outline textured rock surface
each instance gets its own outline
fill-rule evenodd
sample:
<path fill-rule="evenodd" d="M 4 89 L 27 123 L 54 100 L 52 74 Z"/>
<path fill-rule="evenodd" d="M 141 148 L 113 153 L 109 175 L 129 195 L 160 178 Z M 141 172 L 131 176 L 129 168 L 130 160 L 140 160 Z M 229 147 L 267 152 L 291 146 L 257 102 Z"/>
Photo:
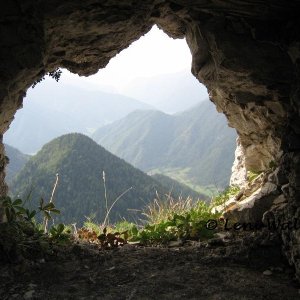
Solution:
<path fill-rule="evenodd" d="M 300 38 L 299 33 L 300 21 L 298 15 L 299 1 L 244 0 L 218 1 L 214 0 L 192 1 L 177 0 L 173 1 L 147 0 L 143 1 L 57 0 L 0 1 L 0 135 L 7 130 L 17 109 L 21 107 L 23 98 L 28 87 L 45 73 L 59 67 L 64 67 L 80 75 L 89 75 L 104 67 L 112 57 L 148 31 L 155 22 L 171 37 L 178 38 L 185 37 L 193 55 L 192 72 L 198 79 L 206 85 L 217 108 L 227 116 L 230 126 L 236 127 L 245 155 L 245 165 L 247 170 L 262 171 L 269 167 L 270 162 L 277 162 L 281 176 L 288 179 L 282 190 L 288 202 L 282 213 L 282 218 L 289 219 L 300 216 L 300 107 L 299 103 L 300 89 L 299 69 L 300 55 Z M 282 233 L 285 252 L 300 274 L 300 233 L 292 229 Z M 6 194 L 3 170 L 6 162 L 1 145 L 0 150 L 0 194 Z M 278 178 L 278 190 L 282 180 Z"/>
<path fill-rule="evenodd" d="M 230 186 L 239 186 L 241 189 L 247 182 L 247 172 L 245 164 L 245 152 L 240 142 L 239 138 L 237 138 L 237 147 L 235 151 L 235 159 L 232 168 L 232 172 L 230 180 Z"/>
<path fill-rule="evenodd" d="M 233 220 L 237 220 L 244 223 L 251 223 L 253 224 L 261 222 L 264 214 L 267 210 L 271 209 L 273 202 L 278 195 L 276 192 L 277 186 L 271 183 L 267 183 L 256 190 L 253 194 L 237 203 L 228 210 L 224 215 L 225 218 Z"/>

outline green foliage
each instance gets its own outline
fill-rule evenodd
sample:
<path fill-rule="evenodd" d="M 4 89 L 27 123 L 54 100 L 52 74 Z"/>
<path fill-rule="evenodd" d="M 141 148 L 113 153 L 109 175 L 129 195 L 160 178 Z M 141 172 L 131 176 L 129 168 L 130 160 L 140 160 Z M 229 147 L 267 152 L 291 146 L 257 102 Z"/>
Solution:
<path fill-rule="evenodd" d="M 211 206 L 214 207 L 222 205 L 224 205 L 227 200 L 232 197 L 236 195 L 237 195 L 240 190 L 241 189 L 237 186 L 230 186 L 223 191 L 223 192 L 216 196 L 212 199 Z"/>
<path fill-rule="evenodd" d="M 173 201 L 169 207 L 164 204 L 159 204 L 159 209 L 153 210 L 153 206 L 147 209 L 151 212 L 144 213 L 153 221 L 144 226 L 142 229 L 138 229 L 137 226 L 131 223 L 126 223 L 120 224 L 124 227 L 127 227 L 128 237 L 129 241 L 139 241 L 144 244 L 167 243 L 168 241 L 180 239 L 184 240 L 189 239 L 196 240 L 209 238 L 213 236 L 215 230 L 208 230 L 205 225 L 208 220 L 217 218 L 221 215 L 211 213 L 211 207 L 203 201 L 199 201 L 187 208 L 185 204 L 181 203 L 177 205 Z M 177 208 L 181 206 L 181 210 Z"/>
<path fill-rule="evenodd" d="M 60 214 L 60 211 L 57 209 L 56 208 L 53 202 L 50 202 L 45 204 L 43 198 L 41 198 L 40 201 L 39 209 L 43 214 L 45 218 L 49 220 L 52 219 L 51 214 L 51 213 Z"/>
<path fill-rule="evenodd" d="M 24 209 L 22 206 L 22 200 L 20 199 L 12 200 L 9 196 L 1 198 L 2 207 L 4 208 L 4 209 L 7 221 L 7 222 L 11 222 L 15 221 L 24 213 Z"/>
<path fill-rule="evenodd" d="M 252 182 L 263 172 L 259 172 L 249 171 L 247 173 L 247 177 L 248 181 Z"/>
<path fill-rule="evenodd" d="M 64 224 L 61 223 L 57 225 L 53 225 L 50 229 L 49 231 L 51 239 L 58 243 L 63 243 L 69 241 L 70 241 L 71 234 L 71 230 L 64 225 Z"/>
<path fill-rule="evenodd" d="M 50 244 L 54 242 L 59 243 L 65 242 L 70 240 L 70 231 L 62 224 L 51 227 L 49 235 L 44 234 L 44 226 L 36 222 L 35 218 L 39 212 L 40 213 L 50 219 L 52 218 L 50 213 L 59 213 L 59 210 L 56 209 L 53 203 L 44 203 L 43 199 L 41 199 L 40 204 L 37 210 L 31 210 L 25 207 L 25 203 L 20 199 L 13 200 L 8 196 L 0 198 L 0 204 L 4 209 L 6 218 L 6 222 L 0 224 L 0 256 L 4 255 L 9 262 L 16 255 L 21 255 L 30 256 L 34 253 L 40 252 L 45 253 L 50 250 Z M 1 241 L 1 237 L 6 239 Z"/>
<path fill-rule="evenodd" d="M 84 222 L 83 227 L 91 231 L 97 232 L 95 233 L 98 235 L 99 235 L 101 230 L 100 226 L 93 221 L 93 217 L 87 217 L 87 220 Z"/>
<path fill-rule="evenodd" d="M 42 213 L 48 220 L 52 219 L 51 213 L 59 214 L 60 212 L 52 202 L 46 203 L 45 204 L 43 199 L 40 200 L 40 204 L 38 208 L 38 212 L 35 210 L 31 210 L 25 207 L 24 208 L 24 203 L 21 199 L 17 199 L 13 200 L 8 196 L 0 198 L 0 205 L 4 208 L 6 219 L 8 223 L 21 222 L 25 221 L 30 223 L 33 225 L 36 232 L 40 232 L 40 229 L 36 222 L 35 217 L 38 213 Z"/>

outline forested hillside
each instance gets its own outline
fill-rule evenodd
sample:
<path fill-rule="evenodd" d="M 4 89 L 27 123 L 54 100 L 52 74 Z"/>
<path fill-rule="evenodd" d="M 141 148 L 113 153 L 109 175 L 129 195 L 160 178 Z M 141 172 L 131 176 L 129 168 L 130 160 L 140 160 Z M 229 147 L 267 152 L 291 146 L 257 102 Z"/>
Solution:
<path fill-rule="evenodd" d="M 129 162 L 144 171 L 153 173 L 161 173 L 169 176 L 198 190 L 213 186 L 222 188 L 228 185 L 234 156 L 236 131 L 228 127 L 225 116 L 217 112 L 214 105 L 209 101 L 205 101 L 189 110 L 177 115 L 170 115 L 157 111 L 137 111 L 120 120 L 97 130 L 93 136 L 94 140 L 113 153 Z"/>
<path fill-rule="evenodd" d="M 5 153 L 9 160 L 8 164 L 6 168 L 6 182 L 10 184 L 12 180 L 17 173 L 21 170 L 28 160 L 29 160 L 30 156 L 23 153 L 17 149 L 9 145 L 5 144 Z"/>
<path fill-rule="evenodd" d="M 103 182 L 103 170 L 105 174 L 105 178 L 108 202 L 108 208 L 117 197 L 127 190 L 129 190 L 116 204 L 112 210 L 109 220 L 114 221 L 124 218 L 134 220 L 140 216 L 139 212 L 144 206 L 156 197 L 156 190 L 162 196 L 168 193 L 169 189 L 164 187 L 154 179 L 110 153 L 86 136 L 74 133 L 62 136 L 45 145 L 36 155 L 31 158 L 16 177 L 11 186 L 11 193 L 25 199 L 30 193 L 31 207 L 37 207 L 40 196 L 49 201 L 52 189 L 57 173 L 59 174 L 59 181 L 54 200 L 55 204 L 62 213 L 56 220 L 68 223 L 76 222 L 80 223 L 85 220 L 85 216 L 96 215 L 96 221 L 103 221 L 106 211 L 105 192 Z M 179 194 L 172 193 L 176 198 Z"/>

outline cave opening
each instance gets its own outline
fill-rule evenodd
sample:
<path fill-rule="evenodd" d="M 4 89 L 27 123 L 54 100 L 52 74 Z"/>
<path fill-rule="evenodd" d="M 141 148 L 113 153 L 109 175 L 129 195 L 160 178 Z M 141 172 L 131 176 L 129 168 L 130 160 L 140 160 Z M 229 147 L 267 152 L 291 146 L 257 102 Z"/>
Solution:
<path fill-rule="evenodd" d="M 85 3 L 69 1 L 42 4 L 31 1 L 23 2 L 11 1 L 9 5 L 1 8 L 1 58 L 1 104 L 0 111 L 1 121 L 0 128 L 2 135 L 7 130 L 17 109 L 21 106 L 24 94 L 31 85 L 44 74 L 59 67 L 64 67 L 77 74 L 88 76 L 106 66 L 109 60 L 144 34 L 155 24 L 164 30 L 170 37 L 181 38 L 185 36 L 192 54 L 192 72 L 195 77 L 205 84 L 217 109 L 225 114 L 231 127 L 236 128 L 239 136 L 237 162 L 237 170 L 246 170 L 261 175 L 258 188 L 254 191 L 245 189 L 242 194 L 249 201 L 245 203 L 234 203 L 234 207 L 238 206 L 236 213 L 237 218 L 260 219 L 267 211 L 273 218 L 288 221 L 299 218 L 299 180 L 300 176 L 299 113 L 299 38 L 298 1 L 279 1 L 275 4 L 268 1 L 256 1 L 254 5 L 244 1 L 201 3 L 177 1 L 158 3 L 154 1 L 146 1 L 142 4 L 128 3 L 117 4 L 113 1 L 105 4 L 92 0 Z M 278 230 L 284 253 L 299 275 L 299 230 L 292 228 L 288 230 Z M 6 195 L 5 173 L 6 157 L 1 142 L 0 161 L 0 195 Z"/>
<path fill-rule="evenodd" d="M 33 86 L 27 92 L 22 109 L 18 111 L 9 131 L 3 136 L 9 162 L 7 170 L 7 182 L 9 186 L 9 194 L 26 200 L 28 194 L 35 204 L 41 198 L 50 199 L 54 178 L 59 173 L 59 182 L 54 199 L 58 207 L 63 206 L 60 221 L 82 223 L 85 216 L 95 215 L 98 221 L 104 217 L 94 202 L 104 191 L 95 188 L 94 183 L 81 185 L 82 178 L 71 178 L 71 172 L 84 173 L 86 177 L 91 177 L 88 170 L 84 170 L 84 165 L 72 172 L 63 166 L 68 163 L 61 153 L 69 151 L 66 146 L 51 146 L 59 137 L 74 133 L 80 133 L 89 137 L 110 152 L 151 176 L 155 180 L 163 185 L 166 191 L 175 198 L 178 197 L 207 200 L 229 186 L 229 182 L 236 144 L 236 134 L 234 129 L 228 128 L 225 117 L 218 113 L 210 100 L 205 87 L 194 78 L 190 71 L 191 59 L 190 51 L 184 39 L 172 39 L 155 26 L 148 33 L 112 59 L 108 65 L 93 76 L 80 78 L 64 69 L 58 82 L 49 77 Z M 83 209 L 78 221 L 78 212 L 72 217 L 70 201 L 79 198 L 85 198 L 87 209 Z M 110 194 L 115 195 L 113 183 L 110 177 L 110 166 L 106 165 L 104 170 L 98 170 L 97 179 L 101 186 L 102 171 L 107 172 L 108 189 Z M 140 205 L 128 206 L 127 211 L 141 211 L 151 199 L 141 199 Z M 40 151 L 45 146 L 53 150 L 52 158 L 47 151 Z M 129 215 L 118 213 L 118 203 L 115 208 L 116 214 L 123 218 Z M 84 186 L 91 192 L 91 196 L 84 190 Z M 78 151 L 76 146 L 72 145 L 73 151 Z M 120 205 L 122 212 L 126 205 Z"/>

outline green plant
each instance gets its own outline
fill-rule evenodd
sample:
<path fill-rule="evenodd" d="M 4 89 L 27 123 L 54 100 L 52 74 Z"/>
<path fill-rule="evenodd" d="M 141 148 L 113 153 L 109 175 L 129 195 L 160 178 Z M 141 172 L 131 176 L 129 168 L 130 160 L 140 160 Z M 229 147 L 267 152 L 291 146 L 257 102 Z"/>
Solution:
<path fill-rule="evenodd" d="M 214 230 L 208 230 L 205 225 L 209 219 L 217 219 L 221 214 L 211 212 L 211 207 L 203 201 L 198 201 L 194 204 L 188 200 L 178 199 L 177 201 L 174 199 L 168 199 L 167 202 L 161 203 L 156 199 L 153 204 L 148 206 L 148 210 L 143 214 L 149 217 L 148 218 L 149 223 L 139 230 L 134 224 L 126 224 L 130 228 L 127 231 L 129 241 L 139 241 L 144 244 L 163 243 L 167 243 L 168 241 L 180 239 L 184 240 L 189 239 L 195 240 L 209 238 L 214 234 Z"/>
<path fill-rule="evenodd" d="M 225 206 L 226 201 L 227 201 L 232 197 L 238 194 L 240 190 L 241 189 L 237 186 L 230 186 L 227 188 L 221 193 L 213 198 L 211 202 L 211 207 L 221 206 L 221 205 Z"/>
<path fill-rule="evenodd" d="M 41 229 L 41 225 L 36 223 L 35 217 L 38 213 L 42 213 L 45 219 L 49 220 L 52 218 L 50 213 L 54 213 L 59 214 L 60 212 L 55 206 L 52 202 L 44 203 L 44 201 L 41 197 L 40 204 L 38 208 L 38 212 L 35 210 L 30 210 L 24 207 L 24 203 L 21 199 L 17 199 L 13 200 L 8 196 L 0 198 L 1 204 L 4 208 L 6 219 L 8 223 L 18 222 L 20 226 L 25 226 L 24 220 L 29 223 L 33 226 L 35 233 L 39 233 Z M 43 231 L 44 229 L 44 223 L 43 225 Z"/>
<path fill-rule="evenodd" d="M 43 198 L 40 199 L 39 211 L 43 214 L 45 219 L 47 220 L 51 220 L 52 218 L 50 213 L 52 213 L 59 214 L 60 212 L 55 206 L 53 202 L 45 203 L 44 202 Z"/>
<path fill-rule="evenodd" d="M 249 182 L 253 182 L 257 177 L 258 179 L 258 176 L 263 172 L 259 172 L 249 171 L 247 173 L 247 178 Z"/>
<path fill-rule="evenodd" d="M 24 209 L 22 206 L 22 201 L 23 200 L 19 199 L 12 200 L 10 197 L 6 196 L 7 197 L 2 197 L 1 200 L 2 206 L 4 209 L 7 221 L 8 222 L 12 222 L 17 220 L 19 216 L 20 216 L 24 213 Z"/>
<path fill-rule="evenodd" d="M 65 242 L 70 240 L 71 235 L 71 231 L 70 231 L 66 228 L 64 224 L 59 224 L 51 227 L 49 231 L 50 235 L 50 236 L 54 241 L 59 242 Z"/>
<path fill-rule="evenodd" d="M 107 232 L 107 228 L 103 228 L 103 233 L 98 236 L 98 239 L 102 248 L 107 249 L 112 248 L 116 248 L 120 246 L 122 246 L 127 243 L 127 239 L 128 235 L 126 231 L 124 232 Z M 123 234 L 123 238 L 121 237 Z"/>

